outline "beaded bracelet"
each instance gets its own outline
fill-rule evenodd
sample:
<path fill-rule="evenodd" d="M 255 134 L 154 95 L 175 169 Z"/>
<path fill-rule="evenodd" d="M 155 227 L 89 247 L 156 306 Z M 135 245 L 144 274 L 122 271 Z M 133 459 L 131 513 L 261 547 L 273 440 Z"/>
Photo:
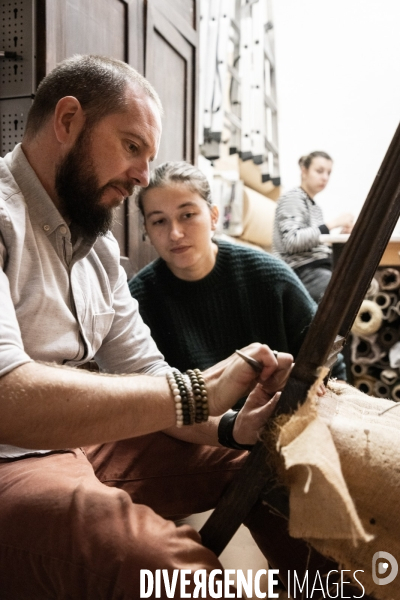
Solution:
<path fill-rule="evenodd" d="M 180 393 L 182 406 L 183 416 L 183 425 L 189 425 L 193 424 L 194 420 L 194 411 L 193 402 L 190 402 L 189 397 L 187 384 L 185 383 L 183 375 L 180 372 L 174 371 L 173 374 Z"/>
<path fill-rule="evenodd" d="M 174 400 L 175 405 L 176 417 L 176 426 L 180 427 L 184 424 L 183 421 L 183 417 L 182 398 L 180 394 L 179 388 L 175 380 L 173 372 L 172 371 L 165 374 Z"/>
<path fill-rule="evenodd" d="M 200 423 L 208 420 L 209 411 L 208 406 L 208 396 L 204 379 L 200 370 L 196 369 L 187 371 L 183 374 L 176 370 L 169 371 L 166 376 L 175 402 L 176 418 L 176 424 L 179 428 L 184 425 L 192 425 L 195 423 Z"/>
<path fill-rule="evenodd" d="M 186 373 L 182 374 L 181 375 L 181 376 L 185 382 L 187 395 L 188 404 L 190 419 L 190 424 L 196 423 L 195 422 L 195 403 L 193 390 L 190 379 Z"/>
<path fill-rule="evenodd" d="M 195 422 L 198 423 L 204 422 L 208 420 L 209 413 L 208 400 L 208 395 L 203 376 L 200 370 L 196 369 L 192 370 L 191 369 L 186 371 L 186 373 L 189 377 L 191 382 L 193 391 L 195 406 Z"/>

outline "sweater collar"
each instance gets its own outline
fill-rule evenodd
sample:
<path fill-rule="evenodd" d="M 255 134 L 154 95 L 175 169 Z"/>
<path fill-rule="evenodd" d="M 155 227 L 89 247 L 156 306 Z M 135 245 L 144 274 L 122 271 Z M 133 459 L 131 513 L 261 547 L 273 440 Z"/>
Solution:
<path fill-rule="evenodd" d="M 315 204 L 315 203 L 314 199 L 310 197 L 308 193 L 301 187 L 299 187 L 299 189 L 306 198 L 307 199 L 313 204 Z"/>

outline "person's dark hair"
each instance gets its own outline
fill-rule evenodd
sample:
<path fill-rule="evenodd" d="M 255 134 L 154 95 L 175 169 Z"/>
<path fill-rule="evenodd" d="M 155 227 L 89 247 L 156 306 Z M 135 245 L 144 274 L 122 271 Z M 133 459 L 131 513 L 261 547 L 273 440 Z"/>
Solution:
<path fill-rule="evenodd" d="M 210 185 L 204 173 L 189 163 L 182 161 L 169 161 L 162 164 L 152 171 L 149 184 L 146 188 L 140 188 L 137 195 L 136 200 L 138 206 L 143 216 L 144 215 L 143 204 L 143 199 L 148 191 L 155 188 L 165 187 L 172 183 L 185 184 L 192 191 L 199 194 L 205 200 L 209 206 L 212 206 L 212 201 Z"/>
<path fill-rule="evenodd" d="M 76 55 L 58 64 L 40 83 L 28 115 L 25 134 L 29 138 L 34 137 L 53 113 L 59 100 L 66 96 L 73 96 L 77 98 L 85 112 L 87 126 L 90 127 L 108 114 L 122 112 L 125 108 L 125 90 L 128 83 L 136 84 L 142 88 L 149 97 L 153 99 L 162 114 L 161 102 L 156 92 L 147 80 L 128 64 L 116 59 L 94 55 Z"/>
<path fill-rule="evenodd" d="M 326 152 L 322 151 L 314 151 L 307 155 L 301 157 L 298 162 L 299 166 L 304 168 L 307 169 L 309 168 L 311 164 L 313 159 L 319 157 L 332 161 L 332 159 Z"/>

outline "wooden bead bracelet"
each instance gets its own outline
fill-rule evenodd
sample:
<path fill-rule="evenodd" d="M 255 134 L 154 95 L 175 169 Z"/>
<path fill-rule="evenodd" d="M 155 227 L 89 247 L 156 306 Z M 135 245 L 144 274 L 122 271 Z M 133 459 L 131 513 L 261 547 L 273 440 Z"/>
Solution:
<path fill-rule="evenodd" d="M 179 427 L 207 421 L 209 416 L 208 395 L 204 379 L 202 373 L 198 368 L 193 370 L 187 370 L 185 374 L 175 370 L 171 370 L 166 376 L 174 399 L 176 414 L 176 425 Z"/>

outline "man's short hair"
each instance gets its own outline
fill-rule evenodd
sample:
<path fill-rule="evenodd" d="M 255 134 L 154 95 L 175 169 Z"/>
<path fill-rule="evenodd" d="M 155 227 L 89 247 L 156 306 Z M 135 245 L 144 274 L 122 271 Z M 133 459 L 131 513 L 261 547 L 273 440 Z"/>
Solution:
<path fill-rule="evenodd" d="M 123 61 L 107 57 L 95 55 L 76 55 L 59 63 L 42 81 L 38 87 L 35 98 L 28 115 L 25 133 L 26 137 L 34 137 L 52 115 L 59 100 L 66 96 L 73 96 L 77 98 L 85 112 L 87 125 L 91 126 L 107 115 L 112 113 L 123 112 L 126 106 L 125 101 L 126 86 L 130 83 L 138 85 L 155 103 L 162 114 L 162 106 L 158 94 L 147 80 L 132 67 Z"/>

